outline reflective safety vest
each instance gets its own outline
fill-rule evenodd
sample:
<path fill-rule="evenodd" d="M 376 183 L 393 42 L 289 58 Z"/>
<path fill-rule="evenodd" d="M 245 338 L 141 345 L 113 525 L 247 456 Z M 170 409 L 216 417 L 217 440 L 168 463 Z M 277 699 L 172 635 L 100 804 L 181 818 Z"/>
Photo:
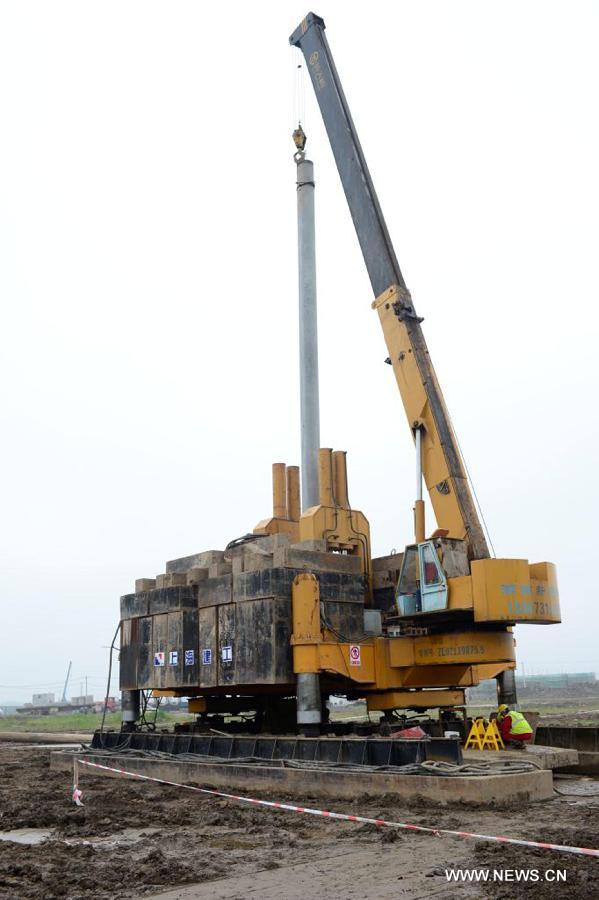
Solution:
<path fill-rule="evenodd" d="M 521 734 L 532 733 L 532 729 L 522 713 L 516 711 L 510 710 L 508 714 L 510 716 L 512 724 L 510 731 L 513 734 Z"/>

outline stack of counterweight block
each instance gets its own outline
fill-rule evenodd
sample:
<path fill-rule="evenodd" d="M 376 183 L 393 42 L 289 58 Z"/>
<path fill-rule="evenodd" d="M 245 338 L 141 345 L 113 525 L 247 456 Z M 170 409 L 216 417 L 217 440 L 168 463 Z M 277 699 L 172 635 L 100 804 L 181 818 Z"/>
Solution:
<path fill-rule="evenodd" d="M 279 695 L 295 688 L 290 640 L 292 631 L 291 593 L 294 576 L 309 571 L 318 578 L 323 612 L 327 622 L 349 642 L 363 638 L 366 583 L 359 557 L 325 552 L 325 541 L 313 541 L 290 545 L 286 535 L 261 536 L 227 551 L 209 551 L 167 562 L 165 575 L 136 581 L 136 591 L 121 598 L 120 690 L 158 689 L 220 694 L 251 694 L 254 687 L 262 691 L 269 686 Z"/>

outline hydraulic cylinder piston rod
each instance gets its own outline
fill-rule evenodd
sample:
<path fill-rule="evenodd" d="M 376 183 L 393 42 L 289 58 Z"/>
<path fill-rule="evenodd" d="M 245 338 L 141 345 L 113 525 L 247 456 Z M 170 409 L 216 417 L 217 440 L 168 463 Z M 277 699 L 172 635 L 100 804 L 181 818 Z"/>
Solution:
<path fill-rule="evenodd" d="M 416 473 L 416 498 L 414 510 L 415 539 L 418 544 L 425 540 L 425 517 L 423 496 L 422 489 L 422 431 L 420 427 L 415 428 Z"/>

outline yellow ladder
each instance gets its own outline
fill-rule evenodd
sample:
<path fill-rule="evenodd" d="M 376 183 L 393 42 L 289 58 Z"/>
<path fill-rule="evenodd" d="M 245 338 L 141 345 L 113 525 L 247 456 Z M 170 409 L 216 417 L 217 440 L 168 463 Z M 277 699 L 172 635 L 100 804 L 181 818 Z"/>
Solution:
<path fill-rule="evenodd" d="M 484 750 L 484 745 L 483 747 L 486 731 L 485 733 L 484 721 L 481 717 L 473 721 L 465 746 L 465 749 L 473 749 Z"/>
<path fill-rule="evenodd" d="M 484 736 L 482 749 L 498 750 L 505 749 L 505 747 L 495 719 L 492 719 L 489 723 Z"/>
<path fill-rule="evenodd" d="M 486 728 L 485 727 L 483 718 L 474 720 L 465 745 L 465 749 L 490 750 L 499 750 L 505 748 L 496 720 L 490 720 Z"/>

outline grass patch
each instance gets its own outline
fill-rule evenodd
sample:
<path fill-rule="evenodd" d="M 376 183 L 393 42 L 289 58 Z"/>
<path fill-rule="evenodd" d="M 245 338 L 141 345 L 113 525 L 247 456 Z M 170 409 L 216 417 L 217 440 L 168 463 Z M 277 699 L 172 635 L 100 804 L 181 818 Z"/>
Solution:
<path fill-rule="evenodd" d="M 43 732 L 54 733 L 61 732 L 89 734 L 101 726 L 102 715 L 94 713 L 77 713 L 36 716 L 20 714 L 0 717 L 0 732 L 14 731 L 19 732 Z M 192 721 L 194 717 L 183 713 L 172 713 L 159 710 L 156 722 L 157 727 L 171 727 L 178 722 Z M 120 712 L 106 714 L 105 727 L 120 730 L 121 716 Z M 152 721 L 153 713 L 148 717 Z"/>

